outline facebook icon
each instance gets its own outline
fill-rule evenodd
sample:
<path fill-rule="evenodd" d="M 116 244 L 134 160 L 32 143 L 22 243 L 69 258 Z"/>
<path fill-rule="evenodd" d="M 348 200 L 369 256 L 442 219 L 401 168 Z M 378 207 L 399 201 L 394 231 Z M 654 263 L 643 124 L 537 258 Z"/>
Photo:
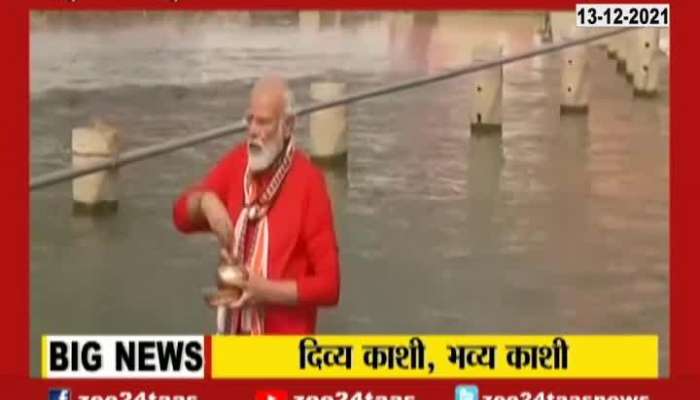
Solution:
<path fill-rule="evenodd" d="M 70 390 L 66 389 L 50 389 L 49 392 L 49 400 L 70 400 L 71 398 L 71 394 Z"/>
<path fill-rule="evenodd" d="M 478 387 L 474 385 L 460 385 L 456 387 L 455 394 L 455 400 L 479 400 L 479 394 Z"/>

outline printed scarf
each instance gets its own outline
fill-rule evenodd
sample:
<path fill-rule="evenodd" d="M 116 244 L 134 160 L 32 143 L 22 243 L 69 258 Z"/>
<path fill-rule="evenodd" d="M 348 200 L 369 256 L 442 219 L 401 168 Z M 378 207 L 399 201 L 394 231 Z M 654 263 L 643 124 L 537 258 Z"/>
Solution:
<path fill-rule="evenodd" d="M 260 193 L 256 193 L 256 187 L 253 182 L 253 178 L 249 161 L 244 176 L 244 206 L 239 214 L 234 227 L 234 239 L 232 251 L 233 260 L 242 260 L 249 274 L 255 274 L 260 277 L 267 278 L 268 272 L 269 238 L 269 224 L 267 215 L 291 167 L 294 151 L 294 140 L 290 137 L 282 156 L 276 163 L 276 168 L 271 180 Z M 259 335 L 264 333 L 264 309 L 260 306 L 253 305 L 240 309 L 240 327 L 242 332 L 248 332 L 252 335 Z M 230 309 L 228 317 L 228 332 L 234 334 L 238 331 L 239 311 Z M 245 242 L 247 235 L 248 226 L 250 221 L 254 222 L 252 238 L 253 242 L 247 247 Z M 246 246 L 249 251 L 246 255 Z"/>

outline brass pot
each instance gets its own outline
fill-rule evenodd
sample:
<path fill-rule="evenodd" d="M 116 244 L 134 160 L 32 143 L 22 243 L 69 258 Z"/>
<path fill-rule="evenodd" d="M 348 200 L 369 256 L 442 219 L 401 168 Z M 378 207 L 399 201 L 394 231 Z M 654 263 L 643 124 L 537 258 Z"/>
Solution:
<path fill-rule="evenodd" d="M 236 265 L 220 265 L 217 269 L 217 290 L 209 290 L 205 292 L 205 300 L 210 306 L 214 303 L 227 302 L 232 302 L 240 298 L 242 292 L 240 288 L 234 284 L 242 279 L 245 280 L 248 278 L 248 274 L 246 270 Z"/>
<path fill-rule="evenodd" d="M 243 280 L 247 280 L 248 276 L 247 271 L 243 268 L 237 265 L 224 264 L 219 266 L 217 270 L 217 284 L 220 289 L 233 289 L 238 290 L 240 289 L 234 284 Z"/>

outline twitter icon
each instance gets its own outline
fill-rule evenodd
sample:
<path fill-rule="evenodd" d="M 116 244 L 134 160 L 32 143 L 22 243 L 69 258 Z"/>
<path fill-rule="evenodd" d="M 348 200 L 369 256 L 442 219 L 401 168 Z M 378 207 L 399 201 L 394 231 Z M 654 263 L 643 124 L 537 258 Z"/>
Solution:
<path fill-rule="evenodd" d="M 479 400 L 479 394 L 478 387 L 474 385 L 458 385 L 455 390 L 455 400 Z"/>

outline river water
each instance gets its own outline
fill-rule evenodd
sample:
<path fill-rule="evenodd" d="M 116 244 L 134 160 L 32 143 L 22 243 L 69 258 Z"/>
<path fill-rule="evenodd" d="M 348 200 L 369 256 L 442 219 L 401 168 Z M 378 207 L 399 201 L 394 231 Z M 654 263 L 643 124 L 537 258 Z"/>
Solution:
<path fill-rule="evenodd" d="M 589 116 L 559 115 L 559 55 L 554 54 L 521 61 L 504 67 L 503 135 L 471 136 L 469 131 L 470 75 L 349 106 L 350 139 L 347 168 L 325 170 L 332 197 L 341 252 L 342 286 L 340 306 L 320 312 L 319 333 L 431 333 L 454 334 L 501 333 L 639 333 L 660 335 L 660 372 L 668 374 L 669 272 L 669 151 L 668 64 L 663 61 L 660 94 L 656 99 L 638 99 L 602 49 L 590 48 L 592 92 Z M 31 176 L 70 166 L 70 130 L 99 118 L 120 128 L 123 148 L 132 149 L 229 123 L 242 117 L 253 78 L 269 70 L 289 77 L 299 103 L 307 104 L 309 83 L 327 77 L 347 82 L 349 92 L 436 72 L 470 62 L 472 48 L 486 40 L 499 40 L 507 55 L 537 46 L 543 16 L 532 13 L 448 13 L 402 14 L 323 13 L 319 30 L 294 13 L 244 15 L 236 13 L 131 13 L 33 14 L 31 38 Z M 214 316 L 202 303 L 201 289 L 212 284 L 217 257 L 215 241 L 205 235 L 180 236 L 171 223 L 171 204 L 181 190 L 198 179 L 241 137 L 228 137 L 120 169 L 120 205 L 116 215 L 97 218 L 73 215 L 70 183 L 31 192 L 31 323 L 32 373 L 38 374 L 41 334 L 121 334 L 212 333 Z M 308 120 L 302 119 L 297 135 L 303 148 L 306 143 Z"/>

